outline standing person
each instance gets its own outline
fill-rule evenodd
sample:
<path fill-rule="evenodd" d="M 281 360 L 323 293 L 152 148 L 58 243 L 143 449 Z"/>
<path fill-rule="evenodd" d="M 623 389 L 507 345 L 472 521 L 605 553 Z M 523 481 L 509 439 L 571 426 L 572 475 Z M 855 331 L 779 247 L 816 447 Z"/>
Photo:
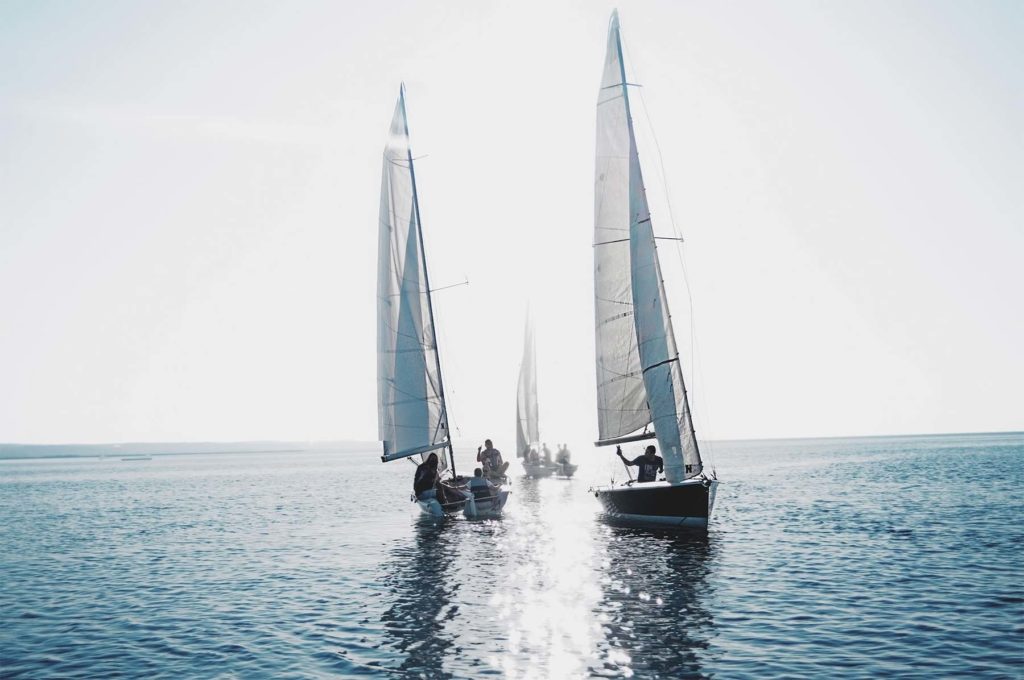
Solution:
<path fill-rule="evenodd" d="M 555 458 L 556 463 L 562 464 L 566 464 L 570 463 L 571 455 L 565 444 L 561 444 Z"/>
<path fill-rule="evenodd" d="M 501 452 L 494 448 L 491 439 L 486 439 L 484 444 L 485 448 L 478 447 L 478 451 L 476 461 L 483 463 L 483 471 L 486 476 L 493 477 L 503 476 L 508 467 L 509 463 L 502 461 Z"/>
<path fill-rule="evenodd" d="M 623 456 L 620 446 L 616 446 L 616 453 L 627 466 L 639 466 L 637 482 L 651 482 L 656 481 L 657 473 L 663 471 L 663 461 L 661 457 L 656 455 L 656 448 L 652 444 L 646 447 L 645 454 L 630 461 Z"/>
<path fill-rule="evenodd" d="M 550 464 L 552 461 L 552 456 L 550 448 L 548 447 L 546 443 L 542 443 L 542 449 L 543 459 L 545 463 Z"/>

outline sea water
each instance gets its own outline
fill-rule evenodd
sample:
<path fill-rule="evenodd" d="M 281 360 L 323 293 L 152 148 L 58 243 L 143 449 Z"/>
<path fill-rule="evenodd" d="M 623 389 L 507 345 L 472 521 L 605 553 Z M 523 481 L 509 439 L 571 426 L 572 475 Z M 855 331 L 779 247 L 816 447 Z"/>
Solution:
<path fill-rule="evenodd" d="M 154 456 L 149 461 L 94 458 L 0 461 L 0 677 L 461 677 L 560 678 L 583 677 L 1021 677 L 1024 670 L 1024 434 L 913 437 L 727 442 L 706 446 L 722 480 L 708 535 L 663 533 L 612 527 L 603 522 L 589 485 L 624 475 L 607 451 L 576 450 L 577 479 L 522 480 L 513 461 L 512 495 L 502 520 L 424 520 L 409 500 L 413 467 L 402 461 L 381 465 L 377 451 Z"/>

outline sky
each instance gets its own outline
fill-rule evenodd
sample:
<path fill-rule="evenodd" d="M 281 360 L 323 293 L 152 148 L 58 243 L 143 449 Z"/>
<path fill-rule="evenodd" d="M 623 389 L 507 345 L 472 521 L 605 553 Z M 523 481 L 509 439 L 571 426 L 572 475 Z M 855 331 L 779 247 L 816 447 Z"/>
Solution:
<path fill-rule="evenodd" d="M 56 2 L 0 0 L 0 270 L 0 441 L 21 443 L 376 439 L 376 256 L 381 154 L 401 81 L 405 83 L 428 266 L 435 289 L 434 301 L 443 373 L 453 427 L 462 439 L 513 447 L 516 383 L 527 303 L 535 319 L 542 440 L 584 445 L 596 438 L 592 268 L 595 108 L 611 5 L 573 0 L 503 2 Z M 880 1 L 680 2 L 666 0 L 618 4 L 640 147 L 655 233 L 686 239 L 659 247 L 700 439 L 1024 430 L 1024 266 L 1024 4 L 1017 2 Z"/>

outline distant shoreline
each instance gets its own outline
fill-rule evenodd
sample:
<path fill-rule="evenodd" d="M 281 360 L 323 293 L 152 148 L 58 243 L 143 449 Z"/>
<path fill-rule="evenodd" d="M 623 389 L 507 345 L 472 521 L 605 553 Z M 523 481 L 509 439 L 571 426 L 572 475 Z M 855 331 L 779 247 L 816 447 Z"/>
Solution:
<path fill-rule="evenodd" d="M 280 454 L 292 454 L 310 451 L 333 451 L 344 453 L 363 451 L 377 443 L 366 442 L 315 442 L 307 444 L 292 442 L 222 442 L 216 443 L 202 442 L 157 443 L 89 444 L 0 444 L 0 460 L 50 459 L 59 458 L 116 458 L 142 456 L 201 455 Z"/>
<path fill-rule="evenodd" d="M 286 442 L 143 442 L 112 444 L 30 444 L 0 443 L 0 460 L 16 460 L 35 459 L 191 455 L 288 454 L 308 452 L 362 453 L 380 447 L 379 441 L 340 441 Z M 791 437 L 701 440 L 703 444 L 737 444 L 763 442 L 806 442 L 831 440 L 939 438 L 1024 435 L 1024 431 L 997 431 L 993 432 L 960 432 L 915 434 Z M 456 450 L 472 446 L 468 439 L 454 442 Z"/>
<path fill-rule="evenodd" d="M 52 453 L 16 455 L 10 455 L 4 452 L 0 452 L 0 460 L 27 460 L 73 458 L 106 458 L 126 460 L 134 459 L 141 460 L 147 457 L 185 455 L 229 455 L 279 453 L 299 453 L 313 450 L 311 449 L 266 449 L 268 450 L 208 451 L 182 451 L 148 452 L 144 454 L 132 453 L 124 453 L 120 451 L 113 451 L 97 453 Z"/>

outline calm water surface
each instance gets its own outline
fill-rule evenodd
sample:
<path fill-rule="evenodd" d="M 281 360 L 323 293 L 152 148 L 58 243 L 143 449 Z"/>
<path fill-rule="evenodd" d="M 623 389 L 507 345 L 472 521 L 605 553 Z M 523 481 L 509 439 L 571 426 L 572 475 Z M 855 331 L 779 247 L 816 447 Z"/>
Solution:
<path fill-rule="evenodd" d="M 423 521 L 408 500 L 413 466 L 400 462 L 381 465 L 376 452 L 162 456 L 145 461 L 70 459 L 0 462 L 0 677 L 328 677 L 332 676 L 565 678 L 576 677 L 1021 677 L 1024 672 L 1024 434 L 720 443 L 712 450 L 722 483 L 708 536 L 674 535 L 609 527 L 598 519 L 599 506 L 587 488 L 611 475 L 610 456 L 577 450 L 579 480 L 514 480 L 505 518 L 498 521 Z"/>

